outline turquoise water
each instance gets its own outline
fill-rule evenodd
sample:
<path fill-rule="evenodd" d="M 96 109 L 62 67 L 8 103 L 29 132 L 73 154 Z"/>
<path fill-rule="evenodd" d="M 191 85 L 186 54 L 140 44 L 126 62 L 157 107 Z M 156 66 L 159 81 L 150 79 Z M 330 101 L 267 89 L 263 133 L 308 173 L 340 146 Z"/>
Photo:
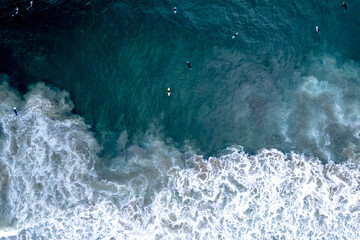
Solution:
<path fill-rule="evenodd" d="M 330 143 L 330 149 L 320 146 L 314 147 L 315 141 L 304 135 L 306 131 L 318 131 L 320 135 L 332 135 L 331 126 L 317 126 L 313 129 L 309 129 L 318 116 L 313 116 L 314 111 L 320 111 L 341 132 L 329 137 L 335 140 L 339 134 L 348 141 L 358 144 L 358 140 L 348 135 L 348 126 L 332 118 L 339 114 L 330 109 L 333 102 L 315 109 L 311 105 L 320 99 L 306 99 L 306 93 L 298 92 L 307 77 L 314 76 L 319 83 L 326 82 L 334 86 L 332 91 L 324 94 L 323 98 L 332 98 L 336 92 L 349 91 L 353 92 L 341 97 L 341 108 L 347 108 L 351 101 L 359 101 L 352 93 L 358 92 L 356 76 L 352 74 L 358 67 L 356 62 L 360 53 L 357 26 L 360 20 L 356 13 L 360 5 L 353 3 L 347 12 L 338 3 L 259 2 L 227 1 L 218 4 L 213 2 L 201 3 L 184 2 L 180 4 L 176 15 L 170 10 L 175 3 L 166 1 L 148 2 L 106 2 L 62 3 L 58 2 L 40 3 L 39 7 L 11 22 L 12 30 L 19 30 L 7 44 L 12 57 L 22 71 L 12 82 L 25 81 L 34 82 L 41 81 L 70 92 L 78 113 L 91 125 L 109 150 L 114 148 L 113 143 L 123 130 L 128 132 L 130 139 L 140 136 L 149 129 L 181 145 L 189 140 L 199 153 L 207 155 L 234 144 L 242 144 L 248 152 L 253 153 L 262 148 L 276 148 L 283 151 L 294 151 L 315 154 L 322 159 L 340 161 L 341 157 L 339 152 L 347 144 Z M 350 63 L 353 69 L 345 77 L 335 72 L 344 71 Z M 189 72 L 185 60 L 192 62 L 193 70 Z M 171 98 L 167 97 L 166 90 L 169 86 L 172 90 Z M 314 29 L 317 24 L 322 31 L 318 35 Z M 235 31 L 240 33 L 236 39 L 230 38 Z"/>
<path fill-rule="evenodd" d="M 355 239 L 359 237 L 359 206 L 360 96 L 360 44 L 360 4 L 354 1 L 347 2 L 347 12 L 341 2 L 263 1 L 90 1 L 59 1 L 35 1 L 31 10 L 25 10 L 29 3 L 5 1 L 1 8 L 0 38 L 1 112 L 1 200 L 0 236 L 88 239 L 198 239 L 341 239 Z M 10 17 L 16 5 L 20 7 L 18 16 Z M 20 115 L 15 119 L 12 112 L 15 105 Z M 171 96 L 167 96 L 167 87 L 171 87 Z M 192 70 L 188 68 L 186 61 L 191 62 Z M 235 32 L 239 33 L 237 38 L 231 39 Z M 177 15 L 171 10 L 177 6 Z M 291 204 L 295 210 L 287 210 Z"/>

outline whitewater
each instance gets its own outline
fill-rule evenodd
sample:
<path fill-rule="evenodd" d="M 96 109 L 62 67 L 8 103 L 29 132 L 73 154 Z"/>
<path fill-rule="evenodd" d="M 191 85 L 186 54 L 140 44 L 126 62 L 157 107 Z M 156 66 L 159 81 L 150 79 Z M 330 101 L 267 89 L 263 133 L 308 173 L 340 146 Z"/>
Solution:
<path fill-rule="evenodd" d="M 0 162 L 0 239 L 360 239 L 360 172 L 358 156 L 354 153 L 351 158 L 338 165 L 331 161 L 324 164 L 316 158 L 297 153 L 283 153 L 275 149 L 261 149 L 254 155 L 249 155 L 239 146 L 232 146 L 207 159 L 197 154 L 189 147 L 187 151 L 180 151 L 158 137 L 149 134 L 144 142 L 126 147 L 127 133 L 123 133 L 118 140 L 119 153 L 116 163 L 105 167 L 98 154 L 102 149 L 89 127 L 80 116 L 72 113 L 74 106 L 68 93 L 41 83 L 33 85 L 23 97 L 4 81 L 0 86 L 1 141 Z M 16 105 L 20 114 L 16 117 L 11 110 Z"/>

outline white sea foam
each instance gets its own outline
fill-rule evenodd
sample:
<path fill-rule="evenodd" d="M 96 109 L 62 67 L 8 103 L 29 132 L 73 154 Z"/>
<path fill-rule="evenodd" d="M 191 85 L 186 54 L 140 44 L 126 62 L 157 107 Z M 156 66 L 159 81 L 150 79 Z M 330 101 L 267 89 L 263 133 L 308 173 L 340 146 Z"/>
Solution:
<path fill-rule="evenodd" d="M 158 139 L 150 139 L 144 144 L 125 147 L 127 134 L 123 133 L 118 140 L 120 152 L 126 151 L 127 160 L 112 166 L 110 170 L 100 171 L 93 166 L 102 161 L 97 157 L 100 147 L 81 118 L 70 113 L 73 106 L 67 93 L 38 84 L 22 99 L 4 83 L 0 87 L 0 122 L 1 126 L 0 181 L 0 238 L 35 239 L 246 239 L 360 239 L 360 179 L 359 158 L 356 154 L 343 164 L 329 163 L 325 165 L 316 159 L 293 153 L 284 154 L 276 150 L 263 150 L 252 156 L 245 153 L 241 147 L 230 147 L 221 157 L 204 159 L 200 156 L 187 157 Z M 16 118 L 11 109 L 16 105 L 20 111 Z"/>
<path fill-rule="evenodd" d="M 331 160 L 344 160 L 348 158 L 347 154 L 342 151 L 351 147 L 352 151 L 359 152 L 360 120 L 359 96 L 355 94 L 359 89 L 360 68 L 357 63 L 349 61 L 343 63 L 332 57 L 323 57 L 319 59 L 314 58 L 310 68 L 306 70 L 306 74 L 310 73 L 312 74 L 299 76 L 296 74 L 293 75 L 297 82 L 296 88 L 291 93 L 290 103 L 286 109 L 287 114 L 284 114 L 285 122 L 283 129 L 284 135 L 290 139 L 298 149 L 302 150 L 308 153 L 313 153 L 322 159 Z"/>

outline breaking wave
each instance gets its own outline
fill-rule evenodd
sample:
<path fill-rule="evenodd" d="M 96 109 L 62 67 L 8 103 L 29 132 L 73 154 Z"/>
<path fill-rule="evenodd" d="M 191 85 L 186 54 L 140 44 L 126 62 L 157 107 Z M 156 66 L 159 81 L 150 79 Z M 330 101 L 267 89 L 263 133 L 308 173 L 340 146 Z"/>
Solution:
<path fill-rule="evenodd" d="M 4 82 L 0 86 L 0 238 L 7 239 L 174 239 L 360 239 L 360 180 L 359 157 L 355 154 L 342 164 L 329 163 L 323 164 L 317 159 L 294 153 L 286 154 L 274 149 L 260 151 L 255 155 L 247 155 L 240 146 L 229 147 L 218 156 L 207 159 L 190 152 L 183 153 L 156 137 L 147 136 L 143 143 L 126 147 L 126 132 L 120 136 L 118 142 L 120 150 L 126 153 L 126 159 L 120 154 L 111 167 L 105 165 L 98 155 L 101 147 L 82 118 L 71 113 L 73 106 L 68 93 L 40 84 L 34 85 L 25 96 L 21 96 Z M 11 112 L 14 106 L 18 107 L 20 113 L 17 117 Z"/>

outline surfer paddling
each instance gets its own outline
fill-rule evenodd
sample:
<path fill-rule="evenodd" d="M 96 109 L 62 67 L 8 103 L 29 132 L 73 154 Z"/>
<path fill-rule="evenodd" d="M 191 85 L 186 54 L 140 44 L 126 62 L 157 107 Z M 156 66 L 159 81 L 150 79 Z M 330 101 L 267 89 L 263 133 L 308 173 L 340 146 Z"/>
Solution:
<path fill-rule="evenodd" d="M 232 37 L 233 39 L 237 37 L 238 36 L 238 32 L 237 32 L 235 33 L 234 33 Z"/>
<path fill-rule="evenodd" d="M 33 5 L 33 1 L 30 1 L 30 3 L 29 7 L 28 7 L 25 9 L 30 10 L 30 7 L 31 9 Z"/>
<path fill-rule="evenodd" d="M 316 28 L 316 32 L 318 32 L 319 34 L 320 30 L 318 26 L 317 25 Z"/>
<path fill-rule="evenodd" d="M 192 69 L 192 68 L 189 61 L 186 61 L 187 64 L 190 69 L 191 71 Z"/>
<path fill-rule="evenodd" d="M 345 1 L 344 0 L 342 4 L 343 6 L 347 11 L 347 5 Z"/>
<path fill-rule="evenodd" d="M 16 107 L 14 107 L 13 110 L 16 116 L 18 115 L 18 113 L 16 109 Z"/>
<path fill-rule="evenodd" d="M 177 8 L 175 7 L 173 9 L 175 15 L 177 12 Z"/>
<path fill-rule="evenodd" d="M 169 87 L 167 90 L 168 97 L 169 95 L 170 97 L 171 92 Z"/>
<path fill-rule="evenodd" d="M 12 17 L 16 16 L 18 14 L 19 10 L 18 6 L 17 8 L 16 6 L 15 11 L 12 15 Z"/>

